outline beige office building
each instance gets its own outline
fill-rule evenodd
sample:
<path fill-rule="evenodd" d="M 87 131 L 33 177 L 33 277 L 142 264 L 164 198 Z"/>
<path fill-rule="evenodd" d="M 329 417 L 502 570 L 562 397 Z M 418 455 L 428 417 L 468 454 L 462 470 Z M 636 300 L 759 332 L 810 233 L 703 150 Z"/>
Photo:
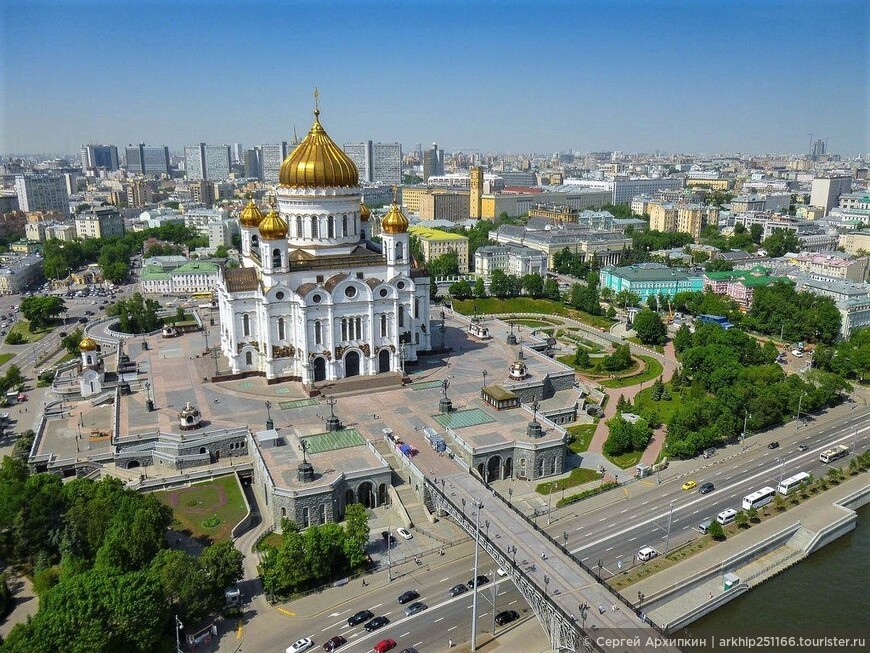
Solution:
<path fill-rule="evenodd" d="M 461 235 L 430 228 L 417 226 L 408 228 L 409 233 L 419 239 L 424 257 L 427 262 L 449 252 L 457 252 L 459 272 L 466 275 L 469 271 L 469 242 L 467 238 Z"/>

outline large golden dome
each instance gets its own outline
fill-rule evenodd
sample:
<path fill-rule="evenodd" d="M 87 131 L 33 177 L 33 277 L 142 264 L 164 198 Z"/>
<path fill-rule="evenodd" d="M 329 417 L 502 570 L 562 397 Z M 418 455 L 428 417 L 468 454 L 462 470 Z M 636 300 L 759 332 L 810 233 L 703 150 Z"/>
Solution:
<path fill-rule="evenodd" d="M 398 204 L 394 202 L 389 212 L 384 217 L 382 221 L 382 230 L 384 233 L 393 234 L 405 233 L 409 225 L 408 219 L 402 212 Z"/>
<path fill-rule="evenodd" d="M 82 351 L 95 351 L 97 348 L 97 343 L 93 339 L 86 335 L 79 343 L 79 349 Z"/>
<path fill-rule="evenodd" d="M 362 222 L 368 222 L 371 215 L 371 211 L 364 203 L 360 203 L 360 218 Z"/>
<path fill-rule="evenodd" d="M 279 185 L 289 187 L 355 187 L 359 185 L 358 171 L 354 163 L 345 153 L 328 135 L 319 121 L 319 108 L 316 107 L 314 112 L 315 120 L 308 134 L 282 163 L 279 174 Z"/>
<path fill-rule="evenodd" d="M 287 224 L 273 207 L 259 225 L 259 231 L 260 235 L 263 240 L 279 240 L 286 237 L 288 230 Z"/>
<path fill-rule="evenodd" d="M 244 208 L 240 214 L 240 223 L 242 227 L 254 228 L 258 227 L 261 222 L 264 218 L 263 214 L 254 202 L 253 199 L 250 199 L 248 205 Z"/>

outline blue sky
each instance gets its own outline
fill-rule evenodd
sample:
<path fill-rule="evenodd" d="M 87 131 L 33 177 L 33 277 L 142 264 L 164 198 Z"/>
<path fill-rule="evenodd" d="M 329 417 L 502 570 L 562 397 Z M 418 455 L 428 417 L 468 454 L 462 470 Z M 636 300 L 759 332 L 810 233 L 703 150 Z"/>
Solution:
<path fill-rule="evenodd" d="M 850 156 L 870 151 L 869 83 L 870 3 L 858 1 L 685 1 L 391 2 L 150 0 L 76 1 L 4 0 L 0 5 L 0 153 L 74 151 L 85 142 L 167 144 L 171 149 L 197 142 L 253 145 L 290 139 L 295 125 L 301 137 L 311 124 L 312 87 L 320 87 L 322 122 L 337 143 L 365 140 L 401 142 L 406 148 L 435 141 L 449 150 L 533 152 L 620 150 L 631 152 L 806 152 L 810 133 L 829 140 L 829 149 Z"/>

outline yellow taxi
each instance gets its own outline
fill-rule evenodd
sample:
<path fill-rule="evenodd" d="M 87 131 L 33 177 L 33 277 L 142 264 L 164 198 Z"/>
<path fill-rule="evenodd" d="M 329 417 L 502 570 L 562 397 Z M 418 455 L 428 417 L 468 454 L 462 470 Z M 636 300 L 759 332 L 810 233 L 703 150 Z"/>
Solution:
<path fill-rule="evenodd" d="M 691 490 L 695 488 L 697 484 L 695 480 L 689 480 L 682 485 L 682 490 Z"/>

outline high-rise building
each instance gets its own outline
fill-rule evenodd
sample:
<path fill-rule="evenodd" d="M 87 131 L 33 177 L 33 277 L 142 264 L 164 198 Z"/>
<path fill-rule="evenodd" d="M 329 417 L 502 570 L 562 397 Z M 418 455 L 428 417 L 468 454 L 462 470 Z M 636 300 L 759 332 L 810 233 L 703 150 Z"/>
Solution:
<path fill-rule="evenodd" d="M 371 183 L 385 183 L 393 185 L 401 184 L 402 170 L 402 148 L 400 143 L 374 143 L 370 140 L 362 143 L 345 144 L 343 148 L 346 154 L 353 160 L 359 171 L 361 180 Z"/>
<path fill-rule="evenodd" d="M 839 196 L 850 192 L 852 180 L 850 176 L 830 176 L 832 177 L 814 178 L 811 185 L 810 205 L 824 208 L 825 216 L 835 206 L 837 206 Z"/>
<path fill-rule="evenodd" d="M 821 139 L 816 139 L 812 146 L 811 153 L 811 160 L 815 161 L 819 161 L 826 153 L 826 142 Z"/>
<path fill-rule="evenodd" d="M 81 147 L 81 165 L 83 171 L 94 170 L 101 168 L 111 171 L 115 171 L 119 169 L 119 160 L 117 147 L 113 145 L 102 145 L 88 144 Z"/>
<path fill-rule="evenodd" d="M 262 170 L 261 177 L 266 183 L 274 183 L 278 182 L 280 168 L 282 163 L 289 153 L 287 142 L 282 142 L 278 144 L 266 144 L 261 146 L 260 156 L 261 170 Z"/>
<path fill-rule="evenodd" d="M 18 196 L 19 209 L 25 212 L 41 211 L 45 212 L 52 211 L 68 216 L 70 212 L 69 205 L 69 197 L 66 186 L 66 181 L 62 175 L 26 173 L 15 177 L 15 189 Z"/>
<path fill-rule="evenodd" d="M 230 171 L 230 147 L 225 145 L 210 146 L 203 143 L 184 147 L 186 176 L 190 180 L 222 180 L 228 178 Z"/>
<path fill-rule="evenodd" d="M 126 198 L 127 206 L 131 208 L 141 208 L 154 201 L 154 197 L 156 193 L 156 186 L 157 182 L 145 179 L 133 179 L 127 187 L 126 192 Z"/>
<path fill-rule="evenodd" d="M 143 142 L 136 146 L 128 146 L 125 151 L 126 165 L 128 172 L 132 174 L 139 174 L 153 177 L 170 176 L 170 168 L 168 146 L 145 146 Z"/>
<path fill-rule="evenodd" d="M 243 162 L 244 150 L 245 152 L 243 145 L 240 143 L 234 143 L 231 150 L 232 158 L 233 163 L 239 163 Z"/>
<path fill-rule="evenodd" d="M 432 148 L 423 154 L 423 178 L 424 182 L 428 180 L 430 176 L 440 175 L 444 175 L 444 167 L 443 150 L 439 150 L 437 143 L 433 143 Z"/>
<path fill-rule="evenodd" d="M 262 179 L 261 151 L 260 148 L 255 147 L 244 152 L 243 160 L 244 166 L 244 175 L 248 178 Z"/>

